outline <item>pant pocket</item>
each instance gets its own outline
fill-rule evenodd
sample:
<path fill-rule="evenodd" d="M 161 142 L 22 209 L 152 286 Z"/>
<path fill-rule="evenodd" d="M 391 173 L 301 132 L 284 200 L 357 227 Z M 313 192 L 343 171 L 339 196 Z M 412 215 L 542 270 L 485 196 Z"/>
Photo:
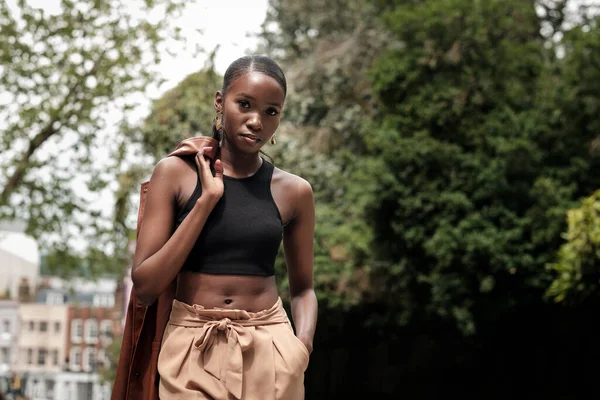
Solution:
<path fill-rule="evenodd" d="M 292 336 L 293 336 L 296 342 L 303 352 L 306 357 L 306 358 L 307 365 L 310 359 L 310 354 L 305 344 L 292 332 Z"/>
<path fill-rule="evenodd" d="M 304 398 L 304 373 L 308 365 L 308 351 L 301 341 L 296 337 L 290 325 L 284 324 L 278 324 L 275 329 L 271 329 L 274 350 L 275 384 L 276 400 L 300 400 Z"/>
<path fill-rule="evenodd" d="M 290 324 L 280 324 L 274 333 L 273 337 L 273 341 L 277 351 L 286 365 L 292 373 L 303 373 L 308 366 L 309 359 L 310 357 L 306 346 L 296 337 Z"/>

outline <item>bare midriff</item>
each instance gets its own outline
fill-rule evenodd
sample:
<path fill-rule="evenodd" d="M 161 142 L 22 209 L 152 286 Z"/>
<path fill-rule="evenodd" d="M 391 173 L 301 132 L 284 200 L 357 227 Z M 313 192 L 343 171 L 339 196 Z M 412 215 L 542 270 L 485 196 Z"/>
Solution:
<path fill-rule="evenodd" d="M 208 308 L 242 309 L 251 312 L 256 312 L 271 308 L 276 303 L 279 296 L 274 276 L 265 277 L 260 276 L 217 274 L 209 274 L 187 271 L 180 271 L 178 278 L 175 299 L 190 305 L 196 304 Z"/>

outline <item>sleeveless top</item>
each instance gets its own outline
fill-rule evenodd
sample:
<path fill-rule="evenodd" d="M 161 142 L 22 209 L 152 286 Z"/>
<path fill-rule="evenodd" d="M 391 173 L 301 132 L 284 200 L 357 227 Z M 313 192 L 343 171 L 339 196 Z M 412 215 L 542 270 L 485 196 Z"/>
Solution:
<path fill-rule="evenodd" d="M 281 216 L 271 194 L 271 182 L 274 166 L 263 159 L 262 165 L 254 175 L 243 178 L 224 177 L 224 193 L 210 214 L 194 246 L 184 264 L 181 270 L 214 274 L 225 274 L 271 276 L 275 274 L 274 264 L 283 236 L 283 226 Z M 196 203 L 202 192 L 201 182 L 198 175 L 197 185 L 193 193 L 179 213 L 176 220 L 175 229 L 180 225 Z"/>

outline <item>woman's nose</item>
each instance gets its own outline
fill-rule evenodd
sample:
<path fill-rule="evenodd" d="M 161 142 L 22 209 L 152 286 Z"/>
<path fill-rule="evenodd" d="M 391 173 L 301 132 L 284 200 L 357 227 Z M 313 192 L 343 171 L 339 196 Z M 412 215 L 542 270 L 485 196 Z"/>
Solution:
<path fill-rule="evenodd" d="M 247 121 L 247 126 L 254 131 L 260 131 L 262 128 L 262 122 L 259 115 L 255 112 Z"/>

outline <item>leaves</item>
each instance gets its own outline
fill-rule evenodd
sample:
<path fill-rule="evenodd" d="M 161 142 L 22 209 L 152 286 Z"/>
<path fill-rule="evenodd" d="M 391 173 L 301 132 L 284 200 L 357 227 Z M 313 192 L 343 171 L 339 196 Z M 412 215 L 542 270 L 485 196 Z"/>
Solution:
<path fill-rule="evenodd" d="M 296 3 L 293 16 L 286 1 L 273 1 L 271 19 L 278 22 L 278 37 L 266 27 L 264 36 L 273 54 L 280 55 L 291 82 L 285 114 L 292 126 L 282 128 L 284 139 L 275 156 L 281 167 L 314 181 L 317 216 L 315 282 L 319 298 L 328 303 L 345 309 L 373 303 L 382 315 L 372 315 L 371 323 L 392 321 L 403 325 L 425 320 L 452 320 L 464 334 L 475 334 L 479 322 L 532 302 L 540 302 L 554 275 L 545 267 L 561 244 L 565 213 L 581 197 L 600 187 L 598 159 L 593 156 L 593 141 L 597 139 L 598 96 L 595 61 L 598 28 L 590 22 L 569 28 L 562 23 L 563 2 L 546 2 L 546 14 L 538 16 L 534 2 L 439 0 L 380 2 L 377 8 L 357 1 L 349 6 L 361 11 L 339 23 L 335 16 L 344 13 L 335 2 L 318 16 L 296 19 L 311 7 L 318 8 L 321 2 Z M 551 46 L 539 29 L 547 23 L 565 35 Z M 332 27 L 324 27 L 323 19 L 328 19 Z"/>
<path fill-rule="evenodd" d="M 578 299 L 584 299 L 592 295 L 597 295 L 600 282 L 600 191 L 596 191 L 593 195 L 583 199 L 579 207 L 567 211 L 568 230 L 563 236 L 566 242 L 559 249 L 556 260 L 547 266 L 556 273 L 556 277 L 549 288 L 546 294 L 556 302 L 571 301 Z"/>
<path fill-rule="evenodd" d="M 114 245 L 103 230 L 101 223 L 86 204 L 92 195 L 106 188 L 110 165 L 100 165 L 94 154 L 105 146 L 107 114 L 127 111 L 129 101 L 125 96 L 144 91 L 155 79 L 155 66 L 153 56 L 157 56 L 157 46 L 166 40 L 171 16 L 185 2 L 178 0 L 162 0 L 139 2 L 136 14 L 129 12 L 119 0 L 84 0 L 75 2 L 63 0 L 58 11 L 50 13 L 22 1 L 14 11 L 4 1 L 0 5 L 0 92 L 3 96 L 0 117 L 4 122 L 0 130 L 0 217 L 20 218 L 28 222 L 27 232 L 40 240 L 45 247 L 84 236 L 108 249 Z M 162 6 L 170 9 L 163 19 L 151 23 L 145 16 Z M 116 99 L 123 105 L 121 111 L 117 105 Z M 72 182 L 82 180 L 77 187 Z"/>
<path fill-rule="evenodd" d="M 152 155 L 156 161 L 170 153 L 181 140 L 190 137 L 204 135 L 208 136 L 212 135 L 212 121 L 215 115 L 213 103 L 216 91 L 220 89 L 222 77 L 217 74 L 211 66 L 188 76 L 174 88 L 168 91 L 159 98 L 153 102 L 152 109 L 142 128 L 138 132 L 134 140 L 142 145 L 145 152 Z"/>

